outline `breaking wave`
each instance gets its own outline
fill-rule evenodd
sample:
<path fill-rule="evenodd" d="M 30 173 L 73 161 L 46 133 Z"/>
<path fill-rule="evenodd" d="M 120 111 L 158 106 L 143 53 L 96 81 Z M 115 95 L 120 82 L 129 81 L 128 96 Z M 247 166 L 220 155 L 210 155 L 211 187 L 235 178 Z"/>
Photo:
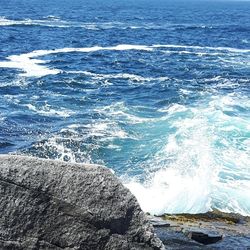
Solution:
<path fill-rule="evenodd" d="M 191 58 L 192 63 L 198 60 L 198 66 L 205 64 L 209 69 L 220 63 L 219 67 L 243 68 L 243 73 L 249 62 L 250 50 L 227 47 L 207 47 L 184 45 L 143 45 L 121 44 L 116 46 L 102 47 L 65 48 L 50 50 L 38 50 L 18 55 L 11 55 L 0 63 L 0 68 L 14 68 L 22 71 L 15 80 L 1 83 L 0 88 L 17 87 L 20 95 L 5 94 L 0 97 L 11 106 L 15 106 L 37 124 L 42 120 L 48 122 L 49 132 L 40 128 L 35 132 L 39 135 L 29 148 L 20 151 L 23 153 L 43 157 L 75 162 L 97 163 L 106 165 L 113 169 L 125 184 L 135 195 L 144 210 L 155 214 L 188 212 L 193 213 L 204 212 L 214 208 L 230 212 L 236 212 L 246 215 L 250 214 L 249 192 L 250 134 L 250 102 L 245 90 L 250 82 L 246 77 L 214 74 L 204 74 L 203 68 L 195 68 L 193 77 L 182 79 L 179 75 L 186 65 L 181 65 L 181 70 L 173 75 L 165 64 L 165 60 L 170 55 L 178 55 L 178 59 Z M 144 56 L 152 55 L 156 58 L 162 56 L 163 65 L 160 74 L 143 74 L 145 70 L 144 63 L 141 71 L 131 72 L 129 64 L 126 69 L 101 72 L 84 67 L 75 69 L 54 67 L 53 56 L 66 53 L 95 53 L 100 51 L 107 52 L 137 52 L 137 57 Z M 20 120 L 18 111 L 10 116 L 1 113 L 0 122 L 7 127 L 15 118 Z M 55 76 L 52 82 L 42 78 L 49 75 Z M 58 122 L 56 131 L 52 130 L 54 122 Z M 36 96 L 31 92 L 36 88 Z M 40 86 L 45 86 L 45 90 Z"/>

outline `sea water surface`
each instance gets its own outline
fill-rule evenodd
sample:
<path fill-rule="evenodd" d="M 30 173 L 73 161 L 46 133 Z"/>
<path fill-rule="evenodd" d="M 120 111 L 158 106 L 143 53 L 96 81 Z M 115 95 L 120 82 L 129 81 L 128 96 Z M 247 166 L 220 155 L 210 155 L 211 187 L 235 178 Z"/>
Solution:
<path fill-rule="evenodd" d="M 135 195 L 144 210 L 155 214 L 188 212 L 195 213 L 216 209 L 250 215 L 250 23 L 250 1 L 158 1 L 135 0 L 123 1 L 51 0 L 46 1 L 32 0 L 1 0 L 0 5 L 0 153 L 10 153 L 28 155 L 74 162 L 102 164 L 110 168 Z"/>

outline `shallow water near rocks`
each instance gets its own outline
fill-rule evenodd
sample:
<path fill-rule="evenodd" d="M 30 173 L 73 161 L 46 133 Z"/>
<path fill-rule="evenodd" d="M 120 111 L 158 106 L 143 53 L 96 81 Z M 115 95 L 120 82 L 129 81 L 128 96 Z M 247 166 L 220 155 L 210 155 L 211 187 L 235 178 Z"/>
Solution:
<path fill-rule="evenodd" d="M 205 212 L 213 208 L 245 215 L 250 215 L 250 89 L 249 84 L 250 68 L 250 29 L 248 23 L 250 8 L 250 2 L 226 1 L 183 2 L 179 1 L 93 1 L 55 1 L 44 4 L 38 0 L 10 1 L 2 0 L 0 7 L 0 153 L 15 153 L 74 162 L 106 164 L 136 196 L 143 210 L 154 214 L 173 213 L 194 213 Z"/>

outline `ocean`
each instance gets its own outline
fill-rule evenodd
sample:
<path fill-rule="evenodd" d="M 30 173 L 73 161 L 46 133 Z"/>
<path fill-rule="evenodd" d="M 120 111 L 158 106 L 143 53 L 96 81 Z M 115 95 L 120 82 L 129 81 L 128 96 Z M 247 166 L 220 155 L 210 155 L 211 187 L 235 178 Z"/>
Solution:
<path fill-rule="evenodd" d="M 71 162 L 102 164 L 110 168 L 135 195 L 144 211 L 155 214 L 172 213 L 199 213 L 214 209 L 246 215 L 250 215 L 250 20 L 250 1 L 198 1 L 123 0 L 119 1 L 55 0 L 1 0 L 0 5 L 0 153 L 28 155 Z"/>

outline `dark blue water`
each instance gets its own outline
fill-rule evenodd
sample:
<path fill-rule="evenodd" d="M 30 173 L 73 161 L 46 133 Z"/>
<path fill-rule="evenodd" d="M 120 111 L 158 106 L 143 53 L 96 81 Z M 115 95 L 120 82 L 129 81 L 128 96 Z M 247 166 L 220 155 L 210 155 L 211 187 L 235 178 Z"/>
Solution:
<path fill-rule="evenodd" d="M 14 153 L 75 162 L 96 163 L 105 165 L 113 170 L 137 197 L 144 210 L 160 214 L 164 212 L 203 212 L 213 208 L 250 215 L 250 46 L 250 2 L 230 1 L 116 1 L 52 0 L 48 1 L 28 0 L 1 0 L 0 5 L 0 153 Z"/>

